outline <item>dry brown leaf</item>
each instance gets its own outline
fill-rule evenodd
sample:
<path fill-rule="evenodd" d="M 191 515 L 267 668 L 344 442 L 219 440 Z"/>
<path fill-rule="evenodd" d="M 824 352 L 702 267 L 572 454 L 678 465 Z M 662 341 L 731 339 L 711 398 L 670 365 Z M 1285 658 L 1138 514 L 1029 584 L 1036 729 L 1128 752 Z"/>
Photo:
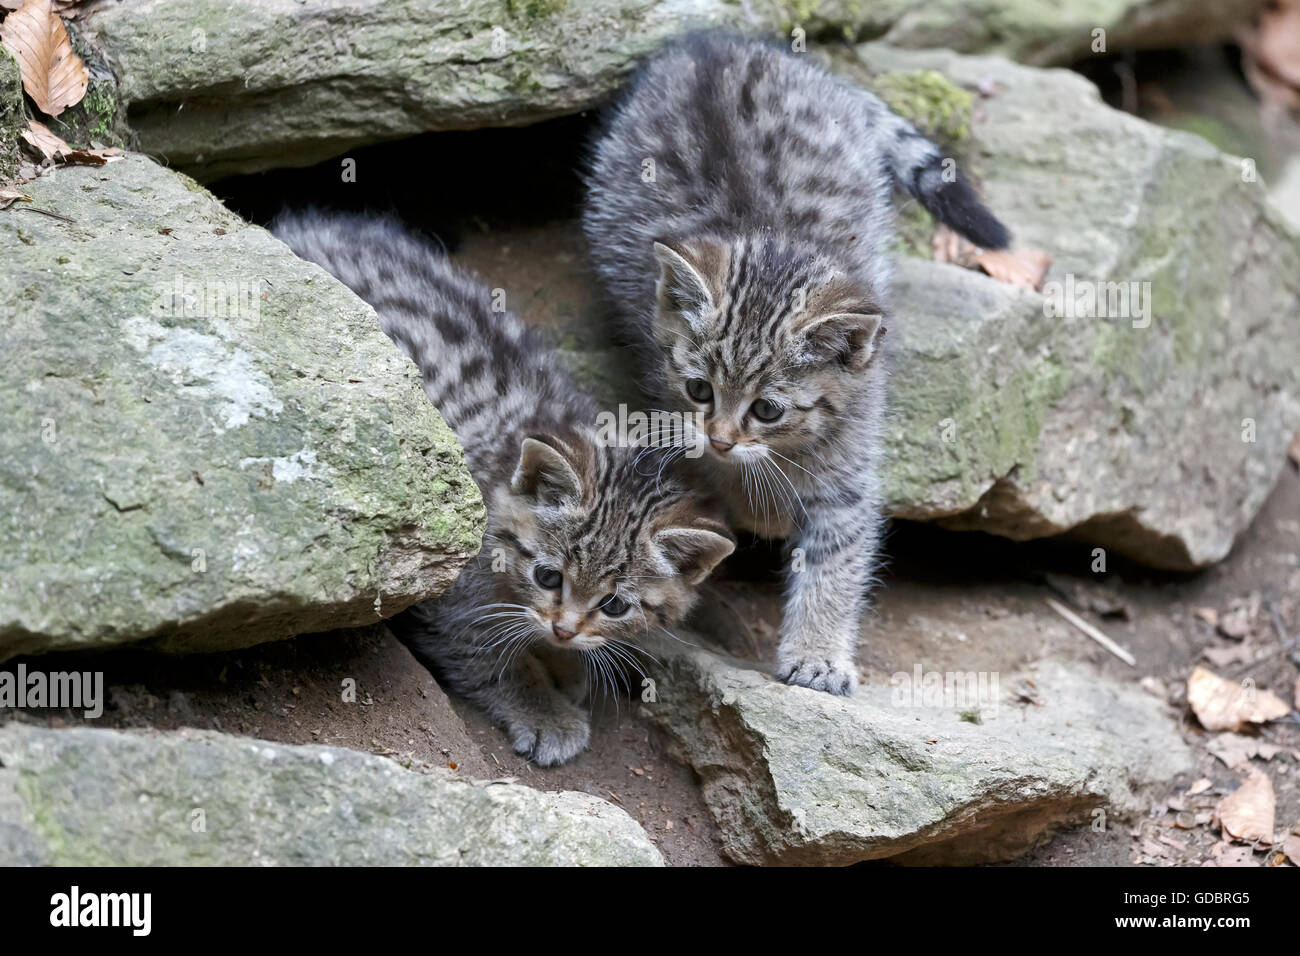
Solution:
<path fill-rule="evenodd" d="M 1208 751 L 1230 768 L 1236 768 L 1249 763 L 1252 758 L 1257 757 L 1267 761 L 1283 751 L 1282 747 L 1257 738 L 1235 733 L 1216 734 L 1207 744 Z"/>
<path fill-rule="evenodd" d="M 1014 286 L 1040 291 L 1052 260 L 1047 254 L 1034 250 L 1011 250 L 991 251 L 981 249 L 945 225 L 940 225 L 935 231 L 932 241 L 933 260 L 958 265 L 964 268 L 978 268 L 995 279 Z"/>
<path fill-rule="evenodd" d="M 1290 860 L 1295 866 L 1300 866 L 1300 821 L 1298 821 L 1285 836 L 1282 843 L 1282 851 Z"/>
<path fill-rule="evenodd" d="M 1191 785 L 1187 792 L 1189 796 L 1197 795 L 1208 790 L 1212 787 L 1212 781 L 1208 778 L 1200 778 Z"/>
<path fill-rule="evenodd" d="M 1251 633 L 1258 619 L 1262 604 L 1261 594 L 1253 591 L 1248 597 L 1235 599 L 1231 602 L 1227 611 L 1220 617 L 1217 629 L 1224 636 L 1234 639 L 1241 640 Z"/>
<path fill-rule="evenodd" d="M 977 253 L 976 260 L 981 269 L 994 278 L 1011 285 L 1040 292 L 1047 273 L 1052 263 L 1051 257 L 1041 251 L 1033 250 L 1007 250 L 995 251 L 981 250 Z"/>
<path fill-rule="evenodd" d="M 1269 776 L 1252 767 L 1245 782 L 1235 791 L 1220 802 L 1217 812 L 1223 832 L 1235 839 L 1244 843 L 1271 845 L 1273 841 L 1273 831 L 1275 812 L 1275 796 Z"/>
<path fill-rule="evenodd" d="M 1294 88 L 1300 89 L 1300 0 L 1275 0 L 1260 12 L 1258 40 L 1254 52 L 1260 63 L 1272 74 Z"/>
<path fill-rule="evenodd" d="M 1226 647 L 1207 647 L 1202 652 L 1202 656 L 1214 666 L 1218 668 L 1226 668 L 1252 660 L 1255 654 L 1253 646 L 1246 642 Z"/>
<path fill-rule="evenodd" d="M 29 120 L 28 129 L 21 132 L 21 137 L 45 160 L 56 161 L 59 155 L 71 151 L 72 147 L 41 123 L 34 120 Z"/>
<path fill-rule="evenodd" d="M 1295 71 L 1296 45 L 1295 25 L 1296 7 L 1295 0 L 1286 0 L 1262 15 L 1257 22 L 1237 30 L 1237 38 L 1242 50 L 1242 68 L 1247 81 L 1267 107 L 1287 109 L 1300 109 L 1300 85 L 1287 78 Z"/>
<path fill-rule="evenodd" d="M 8 188 L 0 187 L 0 210 L 6 209 L 15 202 L 20 201 L 32 202 L 31 197 L 17 190 Z"/>
<path fill-rule="evenodd" d="M 80 11 L 77 7 L 86 0 L 53 0 L 53 9 L 65 19 L 74 19 Z M 18 10 L 27 0 L 0 0 L 0 8 L 12 10 Z"/>
<path fill-rule="evenodd" d="M 1225 680 L 1204 667 L 1197 666 L 1187 681 L 1187 701 L 1203 726 L 1208 730 L 1235 730 L 1249 723 L 1262 723 L 1286 715 L 1290 709 L 1284 701 L 1268 691 Z"/>
<path fill-rule="evenodd" d="M 1212 607 L 1201 607 L 1194 610 L 1195 616 L 1207 623 L 1212 627 L 1217 627 L 1218 619 L 1218 614 L 1216 609 Z"/>
<path fill-rule="evenodd" d="M 112 159 L 124 155 L 123 150 L 116 147 L 96 149 L 79 149 L 73 147 L 39 122 L 30 120 L 28 129 L 22 132 L 22 138 L 46 160 L 65 165 L 81 165 L 102 166 Z"/>
<path fill-rule="evenodd" d="M 1300 866 L 1300 835 L 1290 834 L 1284 840 L 1282 846 L 1282 850 L 1286 857 L 1296 866 Z"/>
<path fill-rule="evenodd" d="M 953 264 L 966 268 L 974 268 L 976 264 L 976 256 L 977 250 L 973 243 L 963 237 L 946 225 L 940 224 L 935 230 L 932 240 L 932 252 L 935 261 Z"/>
<path fill-rule="evenodd" d="M 1211 867 L 1250 867 L 1259 865 L 1252 848 L 1248 846 L 1235 846 L 1221 842 L 1212 849 L 1212 859 L 1206 861 L 1201 865 Z"/>
<path fill-rule="evenodd" d="M 59 161 L 67 165 L 78 165 L 103 166 L 113 158 L 123 155 L 123 151 L 118 147 L 98 149 L 71 149 L 60 153 Z"/>
<path fill-rule="evenodd" d="M 40 110 L 51 116 L 57 116 L 65 109 L 80 102 L 86 93 L 89 81 L 89 70 L 74 51 L 64 25 L 48 0 L 27 0 L 20 9 L 6 17 L 0 25 L 0 40 L 18 61 L 24 88 Z"/>

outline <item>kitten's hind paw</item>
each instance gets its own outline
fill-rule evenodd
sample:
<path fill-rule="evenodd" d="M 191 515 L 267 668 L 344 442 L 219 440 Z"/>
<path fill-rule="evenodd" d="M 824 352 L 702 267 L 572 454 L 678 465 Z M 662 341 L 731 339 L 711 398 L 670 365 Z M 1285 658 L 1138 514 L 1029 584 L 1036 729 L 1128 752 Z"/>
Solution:
<path fill-rule="evenodd" d="M 851 662 L 837 662 L 826 659 L 800 658 L 778 662 L 775 674 L 776 678 L 790 685 L 802 686 L 840 696 L 850 696 L 857 683 L 856 671 Z"/>
<path fill-rule="evenodd" d="M 532 760 L 542 767 L 555 766 L 571 760 L 585 749 L 590 739 L 590 727 L 585 716 L 575 711 L 573 715 L 513 724 L 506 729 L 511 745 L 517 753 Z"/>

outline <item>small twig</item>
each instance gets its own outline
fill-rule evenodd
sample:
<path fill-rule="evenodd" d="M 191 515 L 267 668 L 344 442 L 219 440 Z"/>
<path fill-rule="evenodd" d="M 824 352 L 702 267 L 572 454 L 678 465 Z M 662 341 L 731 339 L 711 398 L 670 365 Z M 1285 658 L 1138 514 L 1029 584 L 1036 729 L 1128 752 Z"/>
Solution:
<path fill-rule="evenodd" d="M 1266 602 L 1266 606 L 1271 616 L 1274 627 L 1279 639 L 1279 644 L 1264 651 L 1257 655 L 1251 660 L 1243 663 L 1227 672 L 1227 677 L 1234 678 L 1280 653 L 1288 652 L 1300 642 L 1300 638 L 1288 636 L 1284 626 L 1272 602 Z"/>
<path fill-rule="evenodd" d="M 1265 605 L 1269 613 L 1280 643 L 1285 647 L 1295 643 L 1295 639 L 1290 637 L 1287 633 L 1285 627 L 1275 606 L 1272 601 L 1265 601 Z"/>
<path fill-rule="evenodd" d="M 75 224 L 76 220 L 58 213 L 32 206 L 23 205 L 10 207 L 16 210 L 29 211 L 39 213 L 68 223 Z"/>
<path fill-rule="evenodd" d="M 1136 666 L 1135 658 L 1127 651 L 1098 629 L 1084 620 L 1059 602 L 1050 597 L 1045 597 L 1045 601 L 1053 610 L 1078 629 L 1130 666 Z"/>

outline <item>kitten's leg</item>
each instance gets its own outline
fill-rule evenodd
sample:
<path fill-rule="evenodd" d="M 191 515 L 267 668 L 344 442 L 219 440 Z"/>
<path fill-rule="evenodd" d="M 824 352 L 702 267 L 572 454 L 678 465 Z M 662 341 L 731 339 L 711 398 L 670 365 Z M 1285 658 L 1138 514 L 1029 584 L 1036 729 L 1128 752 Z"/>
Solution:
<path fill-rule="evenodd" d="M 805 500 L 808 516 L 804 530 L 793 543 L 782 632 L 777 654 L 776 676 L 785 682 L 839 695 L 851 694 L 857 679 L 854 661 L 859 624 L 875 560 L 881 522 L 878 508 L 864 497 L 851 503 Z"/>
<path fill-rule="evenodd" d="M 568 696 L 558 689 L 547 667 L 529 650 L 519 651 L 504 668 L 501 655 L 480 641 L 448 639 L 445 635 L 450 629 L 429 627 L 410 641 L 413 650 L 431 662 L 448 690 L 466 698 L 486 712 L 504 730 L 514 750 L 544 767 L 563 763 L 578 755 L 590 740 L 588 715 Z"/>
<path fill-rule="evenodd" d="M 545 666 L 531 652 L 523 651 L 516 656 L 496 681 L 466 692 L 466 696 L 483 708 L 502 727 L 515 751 L 534 760 L 540 766 L 553 766 L 569 761 L 584 750 L 590 739 L 589 717 L 570 697 L 557 688 Z"/>

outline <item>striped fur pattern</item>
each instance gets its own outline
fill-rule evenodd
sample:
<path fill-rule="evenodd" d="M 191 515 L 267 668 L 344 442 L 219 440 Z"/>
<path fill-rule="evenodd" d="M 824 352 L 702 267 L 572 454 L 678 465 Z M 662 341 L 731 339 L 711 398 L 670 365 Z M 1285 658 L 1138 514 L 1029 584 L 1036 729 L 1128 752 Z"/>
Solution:
<path fill-rule="evenodd" d="M 692 606 L 700 583 L 735 544 L 728 530 L 674 479 L 660 480 L 651 464 L 637 461 L 637 449 L 612 446 L 597 439 L 594 404 L 557 371 L 558 359 L 536 334 L 502 307 L 501 295 L 452 265 L 431 245 L 388 218 L 311 213 L 282 215 L 272 230 L 299 255 L 324 267 L 377 309 L 383 330 L 416 361 L 427 394 L 459 438 L 488 508 L 484 548 L 444 596 L 406 611 L 393 625 L 450 689 L 473 700 L 503 726 L 514 748 L 542 765 L 558 764 L 580 753 L 589 739 L 588 714 L 579 704 L 594 688 L 613 690 L 638 663 L 638 639 L 649 630 L 671 630 Z"/>
<path fill-rule="evenodd" d="M 881 529 L 879 466 L 888 358 L 886 344 L 893 230 L 892 185 L 899 182 L 936 215 L 985 246 L 1005 246 L 1008 234 L 961 179 L 946 183 L 939 150 L 871 95 L 841 82 L 802 57 L 759 43 L 705 33 L 668 48 L 647 63 L 614 110 L 592 153 L 584 225 L 598 275 L 633 341 L 645 348 L 646 387 L 663 408 L 703 413 L 709 441 L 696 479 L 726 496 L 733 525 L 789 542 L 791 564 L 776 674 L 787 682 L 843 695 L 853 691 L 857 634 L 873 572 Z"/>

